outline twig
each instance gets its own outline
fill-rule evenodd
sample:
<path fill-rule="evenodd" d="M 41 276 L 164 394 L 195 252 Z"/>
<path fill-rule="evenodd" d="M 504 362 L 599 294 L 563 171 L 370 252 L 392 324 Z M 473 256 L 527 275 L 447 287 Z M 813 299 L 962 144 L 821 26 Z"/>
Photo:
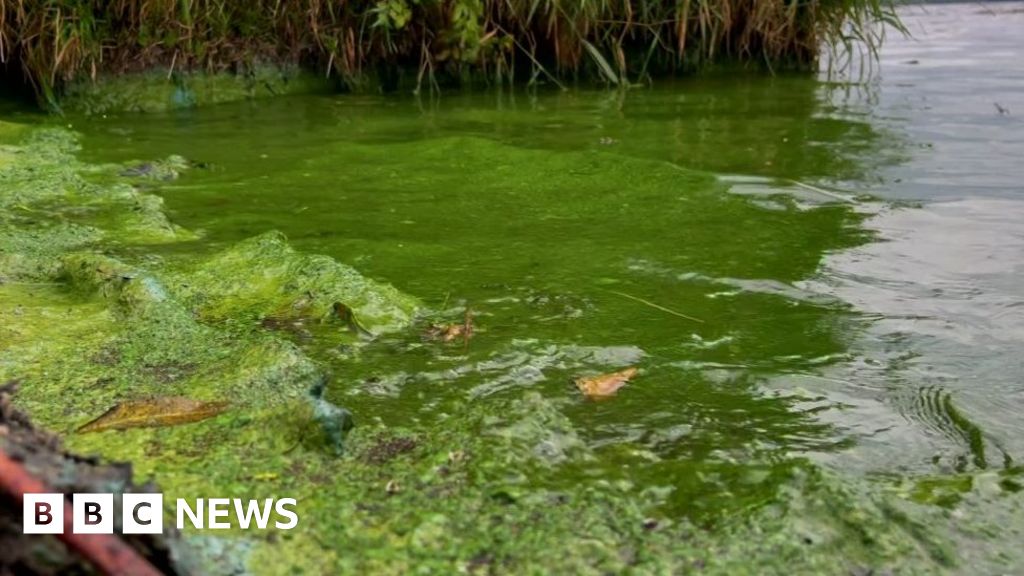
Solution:
<path fill-rule="evenodd" d="M 651 307 L 679 317 L 699 323 L 704 323 L 703 320 L 687 315 L 665 307 L 644 299 L 623 292 L 612 290 L 605 290 L 608 292 L 633 300 Z"/>
<path fill-rule="evenodd" d="M 175 66 L 178 53 L 176 50 L 172 56 L 172 60 L 167 75 L 167 79 L 169 82 L 172 78 Z"/>
<path fill-rule="evenodd" d="M 533 54 L 524 47 L 515 37 L 515 36 L 509 33 L 500 26 L 496 26 L 496 29 L 510 37 L 515 45 L 530 59 L 537 68 L 541 71 L 563 91 L 567 91 L 567 87 L 562 83 L 553 75 L 535 58 Z"/>
<path fill-rule="evenodd" d="M 468 353 L 469 340 L 472 335 L 473 329 L 471 308 L 467 305 L 464 312 L 463 335 L 464 353 Z"/>

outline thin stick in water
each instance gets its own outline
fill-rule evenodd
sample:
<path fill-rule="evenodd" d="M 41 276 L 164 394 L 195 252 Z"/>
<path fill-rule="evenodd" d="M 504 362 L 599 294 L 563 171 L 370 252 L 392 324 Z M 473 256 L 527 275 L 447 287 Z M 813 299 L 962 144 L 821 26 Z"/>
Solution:
<path fill-rule="evenodd" d="M 704 323 L 704 321 L 700 319 L 684 314 L 644 299 L 623 292 L 612 290 L 606 290 L 609 292 L 638 302 L 662 311 L 685 319 L 700 323 Z"/>
<path fill-rule="evenodd" d="M 789 179 L 792 184 L 802 188 L 846 203 L 857 204 L 857 201 L 849 197 L 815 186 L 797 180 Z"/>

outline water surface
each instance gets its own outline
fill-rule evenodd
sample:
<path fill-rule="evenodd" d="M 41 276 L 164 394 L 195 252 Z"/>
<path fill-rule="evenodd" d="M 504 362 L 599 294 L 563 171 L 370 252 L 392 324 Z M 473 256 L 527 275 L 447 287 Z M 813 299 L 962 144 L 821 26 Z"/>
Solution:
<path fill-rule="evenodd" d="M 966 477 L 1012 476 L 1024 449 L 1021 346 L 1024 342 L 1024 195 L 1024 50 L 1015 32 L 1024 26 L 1024 3 L 908 7 L 903 12 L 913 40 L 891 35 L 873 76 L 697 78 L 621 93 L 597 91 L 446 94 L 442 96 L 309 96 L 159 115 L 71 119 L 91 160 L 119 162 L 181 154 L 208 165 L 159 188 L 176 223 L 203 233 L 203 240 L 174 250 L 208 251 L 270 229 L 280 229 L 302 250 L 327 254 L 407 291 L 457 322 L 469 307 L 479 328 L 474 339 L 445 346 L 423 343 L 414 333 L 375 343 L 357 357 L 309 344 L 312 354 L 333 368 L 336 397 L 358 415 L 402 426 L 442 425 L 447 403 L 539 392 L 556 401 L 600 458 L 568 465 L 552 482 L 611 477 L 669 490 L 671 511 L 696 518 L 770 499 L 775 475 L 803 457 L 885 486 Z M 1005 525 L 1015 483 L 1005 481 L 981 496 L 972 488 L 934 503 Z M 610 402 L 585 402 L 574 392 L 571 377 L 639 365 L 643 374 Z M 1006 535 L 963 535 L 965 556 L 980 563 L 1011 551 Z"/>

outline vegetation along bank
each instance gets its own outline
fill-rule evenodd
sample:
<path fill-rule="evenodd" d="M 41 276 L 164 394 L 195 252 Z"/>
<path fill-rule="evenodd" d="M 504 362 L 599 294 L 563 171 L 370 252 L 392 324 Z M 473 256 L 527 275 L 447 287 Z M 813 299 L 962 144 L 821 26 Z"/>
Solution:
<path fill-rule="evenodd" d="M 892 6 L 884 0 L 587 0 L 572 3 L 555 0 L 387 0 L 376 2 L 334 2 L 322 0 L 0 0 L 0 55 L 7 84 L 16 83 L 51 105 L 84 99 L 93 111 L 134 101 L 137 108 L 153 107 L 150 92 L 158 90 L 161 104 L 180 106 L 319 88 L 350 90 L 435 89 L 472 83 L 499 85 L 508 83 L 565 85 L 582 79 L 617 85 L 645 81 L 655 76 L 696 71 L 713 65 L 738 64 L 777 69 L 811 69 L 822 50 L 833 49 L 848 55 L 874 52 L 881 38 L 883 23 L 899 26 Z M 132 95 L 105 102 L 92 93 L 97 80 Z M 123 87 L 110 79 L 147 71 L 146 82 Z"/>

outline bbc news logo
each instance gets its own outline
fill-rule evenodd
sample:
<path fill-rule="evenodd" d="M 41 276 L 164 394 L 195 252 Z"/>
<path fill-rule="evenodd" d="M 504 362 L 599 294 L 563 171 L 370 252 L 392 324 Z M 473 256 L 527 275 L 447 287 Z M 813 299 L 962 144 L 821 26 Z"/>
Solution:
<path fill-rule="evenodd" d="M 189 525 L 195 529 L 267 529 L 271 526 L 280 530 L 290 530 L 298 525 L 298 516 L 294 509 L 297 503 L 294 498 L 251 500 L 221 498 L 197 499 L 193 502 L 178 498 L 176 502 L 176 526 L 180 530 Z M 113 493 L 82 493 L 73 495 L 71 509 L 73 534 L 114 534 L 115 505 Z M 121 533 L 126 534 L 159 534 L 163 532 L 163 495 L 158 493 L 126 493 L 121 496 Z M 36 493 L 23 495 L 23 533 L 28 534 L 62 534 L 65 528 L 65 494 Z"/>

